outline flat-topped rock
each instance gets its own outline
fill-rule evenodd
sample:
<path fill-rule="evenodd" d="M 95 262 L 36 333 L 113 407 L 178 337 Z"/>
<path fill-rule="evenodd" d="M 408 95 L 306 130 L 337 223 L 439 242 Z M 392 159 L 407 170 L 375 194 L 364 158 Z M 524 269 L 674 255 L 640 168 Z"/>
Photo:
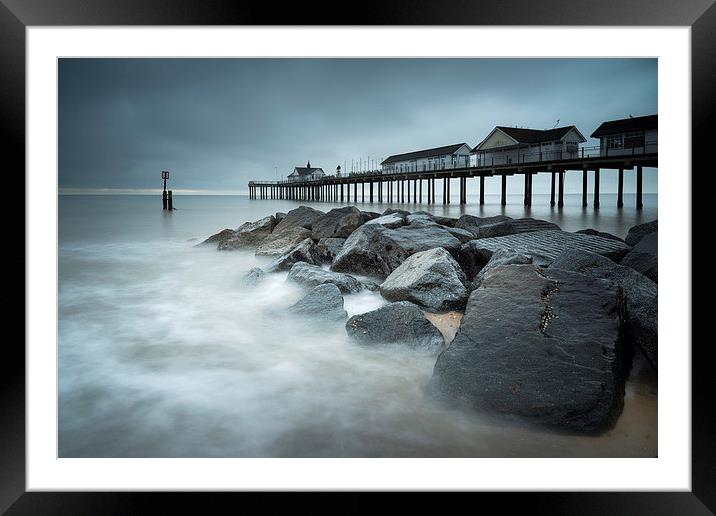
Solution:
<path fill-rule="evenodd" d="M 574 232 L 577 233 L 590 235 L 599 236 L 604 238 L 611 239 L 623 242 L 625 242 L 624 239 L 620 238 L 617 236 L 609 233 L 596 230 L 592 228 L 588 228 L 580 230 Z M 630 243 L 626 245 L 631 245 Z"/>
<path fill-rule="evenodd" d="M 383 216 L 369 220 L 365 224 L 371 225 L 374 224 L 382 225 L 384 227 L 392 229 L 400 227 L 406 224 L 406 216 L 400 213 L 391 213 Z"/>
<path fill-rule="evenodd" d="M 507 265 L 495 268 L 486 275 L 480 287 L 472 292 L 455 339 L 438 357 L 429 387 L 430 392 L 447 401 L 470 406 L 481 411 L 521 416 L 545 425 L 572 432 L 597 433 L 612 427 L 623 408 L 625 371 L 622 344 L 624 305 L 623 292 L 611 282 L 560 269 L 542 269 L 533 265 Z"/>
<path fill-rule="evenodd" d="M 611 281 L 623 289 L 626 299 L 627 313 L 625 338 L 633 346 L 640 349 L 654 367 L 658 367 L 658 288 L 656 283 L 642 274 L 629 267 L 617 264 L 607 258 L 586 251 L 572 250 L 567 250 L 557 257 L 550 267 L 572 271 Z"/>
<path fill-rule="evenodd" d="M 658 220 L 652 221 L 637 225 L 630 228 L 626 237 L 625 240 L 627 244 L 633 247 L 645 236 L 651 233 L 658 231 Z"/>
<path fill-rule="evenodd" d="M 310 207 L 304 206 L 300 206 L 297 208 L 290 211 L 280 219 L 273 231 L 282 231 L 292 226 L 299 227 L 306 229 L 311 230 L 314 222 L 324 215 L 325 213 Z"/>
<path fill-rule="evenodd" d="M 255 253 L 258 256 L 282 256 L 289 252 L 305 239 L 311 237 L 311 231 L 299 225 L 292 225 L 281 227 L 282 223 L 279 223 L 271 234 L 264 238 L 257 247 Z"/>
<path fill-rule="evenodd" d="M 345 327 L 348 335 L 359 343 L 368 345 L 397 344 L 433 351 L 439 350 L 444 344 L 444 338 L 438 329 L 426 319 L 424 314 L 418 306 L 407 301 L 390 303 L 372 311 L 351 317 L 347 322 Z"/>
<path fill-rule="evenodd" d="M 506 265 L 529 264 L 533 264 L 533 257 L 528 255 L 518 253 L 512 250 L 498 250 L 493 253 L 483 268 L 478 271 L 469 287 L 470 290 L 474 290 L 480 286 L 485 276 L 494 269 L 500 266 Z"/>
<path fill-rule="evenodd" d="M 312 224 L 312 239 L 317 240 L 325 238 L 346 238 L 358 227 L 364 223 L 364 219 L 361 212 L 357 208 L 350 206 L 333 209 L 316 219 Z"/>
<path fill-rule="evenodd" d="M 267 272 L 285 271 L 291 269 L 293 265 L 299 262 L 304 262 L 315 265 L 319 265 L 323 262 L 321 256 L 314 241 L 310 238 L 306 238 L 287 253 L 274 259 L 266 268 Z"/>
<path fill-rule="evenodd" d="M 465 287 L 466 279 L 465 275 L 458 264 L 450 254 L 443 248 L 437 248 L 419 252 L 408 257 L 396 270 L 392 272 L 380 286 L 380 291 L 383 297 L 390 301 L 411 301 L 430 311 L 439 312 L 464 308 L 468 294 Z"/>
<path fill-rule="evenodd" d="M 658 284 L 658 232 L 652 232 L 642 237 L 638 242 L 623 258 L 620 262 L 623 265 L 631 268 L 643 274 Z"/>
<path fill-rule="evenodd" d="M 506 221 L 513 220 L 509 217 L 504 215 L 500 215 L 488 217 L 481 217 L 465 214 L 458 218 L 454 226 L 455 227 L 467 230 L 477 236 L 478 228 L 484 225 L 488 225 Z"/>
<path fill-rule="evenodd" d="M 492 222 L 488 223 L 484 223 L 472 230 L 476 238 L 485 238 L 503 236 L 537 231 L 552 230 L 560 230 L 559 226 L 551 222 L 543 220 L 530 218 L 521 218 Z"/>
<path fill-rule="evenodd" d="M 324 284 L 315 287 L 300 300 L 289 308 L 289 312 L 295 315 L 306 316 L 334 321 L 340 321 L 347 318 L 347 313 L 344 308 L 344 301 L 339 289 L 334 284 Z"/>
<path fill-rule="evenodd" d="M 465 245 L 476 251 L 481 251 L 486 255 L 498 250 L 512 250 L 518 253 L 532 256 L 534 261 L 542 265 L 549 263 L 565 250 L 572 249 L 584 250 L 608 257 L 614 261 L 618 261 L 631 249 L 625 243 L 615 240 L 592 235 L 568 232 L 560 230 L 547 230 L 514 234 L 505 236 L 472 240 Z"/>
<path fill-rule="evenodd" d="M 342 293 L 353 293 L 361 291 L 363 286 L 358 280 L 349 275 L 341 273 L 325 270 L 321 267 L 304 262 L 297 262 L 292 266 L 288 275 L 287 279 L 307 287 L 314 287 L 323 284 L 333 284 L 337 286 Z"/>

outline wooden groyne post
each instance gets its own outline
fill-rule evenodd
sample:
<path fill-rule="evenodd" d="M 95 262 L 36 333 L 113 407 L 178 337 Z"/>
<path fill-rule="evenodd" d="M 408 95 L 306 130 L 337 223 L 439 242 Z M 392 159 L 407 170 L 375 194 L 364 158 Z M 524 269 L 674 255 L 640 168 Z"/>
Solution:
<path fill-rule="evenodd" d="M 163 210 L 172 209 L 171 204 L 171 191 L 167 194 L 166 184 L 169 177 L 169 171 L 162 171 L 161 176 L 163 180 L 163 184 L 162 201 Z"/>

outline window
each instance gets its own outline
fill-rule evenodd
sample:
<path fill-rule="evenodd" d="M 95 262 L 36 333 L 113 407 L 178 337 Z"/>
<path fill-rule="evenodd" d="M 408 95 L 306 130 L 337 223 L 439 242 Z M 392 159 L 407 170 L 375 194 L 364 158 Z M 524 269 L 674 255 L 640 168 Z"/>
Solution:
<path fill-rule="evenodd" d="M 642 132 L 630 132 L 624 134 L 624 147 L 627 148 L 640 147 L 644 147 L 645 139 L 643 130 Z"/>
<path fill-rule="evenodd" d="M 606 149 L 622 149 L 624 146 L 623 135 L 614 135 L 605 137 L 606 143 Z"/>

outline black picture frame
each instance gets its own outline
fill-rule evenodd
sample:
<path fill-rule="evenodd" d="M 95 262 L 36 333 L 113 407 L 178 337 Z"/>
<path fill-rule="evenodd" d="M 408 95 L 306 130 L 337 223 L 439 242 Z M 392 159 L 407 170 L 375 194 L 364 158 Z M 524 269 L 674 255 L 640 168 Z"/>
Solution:
<path fill-rule="evenodd" d="M 249 2 L 182 0 L 0 0 L 0 92 L 2 137 L 5 159 L 7 197 L 29 196 L 19 171 L 25 168 L 25 30 L 27 26 L 94 25 L 450 25 L 624 25 L 690 26 L 692 41 L 692 169 L 708 175 L 713 168 L 706 139 L 716 133 L 713 94 L 716 89 L 716 7 L 711 0 L 613 0 L 570 2 L 559 0 L 502 0 L 498 2 L 432 1 L 364 1 L 359 4 L 325 5 L 318 3 L 271 4 L 267 2 Z M 480 494 L 486 500 L 499 504 L 500 510 L 520 509 L 542 514 L 710 514 L 716 511 L 716 413 L 711 378 L 712 346 L 707 339 L 694 340 L 692 347 L 692 488 L 691 492 L 527 493 Z M 25 492 L 25 351 L 19 340 L 6 337 L 0 368 L 0 511 L 9 514 L 92 514 L 153 512 L 151 508 L 160 506 L 166 510 L 170 498 L 184 509 L 207 512 L 207 496 L 184 493 L 53 493 Z M 356 512 L 377 502 L 376 495 L 350 495 L 341 502 L 341 512 Z M 11 250 L 7 269 L 19 269 L 26 256 Z M 431 506 L 422 494 L 413 494 L 409 500 L 425 509 Z M 290 494 L 290 504 L 306 504 L 306 494 Z M 272 499 L 266 494 L 242 495 L 263 504 Z M 692 236 L 698 233 L 698 220 L 692 212 Z M 708 189 L 698 187 L 691 192 L 703 195 Z M 681 172 L 687 182 L 693 180 L 685 170 Z M 693 268 L 699 255 L 691 251 Z M 232 494 L 212 494 L 227 500 Z M 446 502 L 431 500 L 443 509 Z M 462 495 L 450 499 L 460 504 Z M 684 346 L 690 343 L 666 343 Z M 272 500 L 262 510 L 272 507 Z"/>

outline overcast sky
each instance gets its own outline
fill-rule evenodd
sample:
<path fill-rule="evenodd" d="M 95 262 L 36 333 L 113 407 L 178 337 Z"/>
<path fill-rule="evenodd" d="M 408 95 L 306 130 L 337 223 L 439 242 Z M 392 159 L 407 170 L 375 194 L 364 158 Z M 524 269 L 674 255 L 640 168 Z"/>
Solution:
<path fill-rule="evenodd" d="M 604 120 L 657 113 L 657 59 L 61 59 L 59 66 L 59 185 L 61 189 L 147 189 L 161 187 L 160 170 L 171 170 L 171 186 L 176 190 L 245 191 L 248 180 L 284 177 L 297 165 L 305 166 L 307 160 L 331 174 L 338 165 L 351 167 L 351 160 L 382 159 L 389 155 L 462 142 L 476 146 L 496 124 L 543 129 L 574 124 L 589 140 L 585 145 L 598 144 L 588 136 Z M 656 174 L 645 174 L 645 191 L 656 191 Z M 603 191 L 613 191 L 612 173 L 603 174 Z"/>

